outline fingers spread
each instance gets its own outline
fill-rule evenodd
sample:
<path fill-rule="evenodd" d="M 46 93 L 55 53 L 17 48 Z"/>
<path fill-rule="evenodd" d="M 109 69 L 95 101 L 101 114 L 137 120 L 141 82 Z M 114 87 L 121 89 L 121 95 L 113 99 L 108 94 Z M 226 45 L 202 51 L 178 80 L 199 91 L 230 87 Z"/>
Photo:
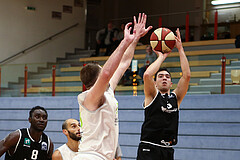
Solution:
<path fill-rule="evenodd" d="M 134 15 L 134 25 L 136 25 L 137 21 L 136 22 L 136 17 Z"/>
<path fill-rule="evenodd" d="M 146 30 L 146 32 L 147 32 L 153 28 L 153 26 L 149 26 Z"/>
<path fill-rule="evenodd" d="M 138 20 L 138 24 L 141 20 L 141 13 L 139 13 Z"/>
<path fill-rule="evenodd" d="M 131 31 L 132 27 L 131 28 L 130 26 L 129 31 Z"/>
<path fill-rule="evenodd" d="M 146 24 L 147 17 L 146 13 L 144 16 L 143 23 Z"/>
<path fill-rule="evenodd" d="M 132 24 L 132 22 L 130 22 L 125 25 L 125 29 L 128 29 Z"/>

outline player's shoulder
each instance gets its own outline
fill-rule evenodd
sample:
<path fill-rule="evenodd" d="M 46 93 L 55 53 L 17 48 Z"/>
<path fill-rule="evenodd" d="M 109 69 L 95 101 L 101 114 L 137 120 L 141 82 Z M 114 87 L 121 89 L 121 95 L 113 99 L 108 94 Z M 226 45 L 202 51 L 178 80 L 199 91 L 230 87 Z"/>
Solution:
<path fill-rule="evenodd" d="M 11 132 L 7 137 L 11 138 L 9 139 L 13 139 L 18 138 L 16 139 L 20 138 L 21 134 L 21 132 L 19 128 L 18 130 Z"/>
<path fill-rule="evenodd" d="M 15 130 L 17 131 L 14 131 L 8 134 L 4 140 L 4 144 L 5 143 L 9 146 L 13 146 L 17 145 L 17 143 L 19 139 L 21 136 L 20 130 Z"/>
<path fill-rule="evenodd" d="M 86 96 L 86 94 L 90 91 L 88 90 L 87 90 L 83 92 L 79 94 L 78 93 L 77 99 L 80 100 L 84 99 Z"/>
<path fill-rule="evenodd" d="M 52 156 L 52 160 L 62 160 L 62 156 L 59 150 L 57 149 L 56 149 L 53 154 Z"/>

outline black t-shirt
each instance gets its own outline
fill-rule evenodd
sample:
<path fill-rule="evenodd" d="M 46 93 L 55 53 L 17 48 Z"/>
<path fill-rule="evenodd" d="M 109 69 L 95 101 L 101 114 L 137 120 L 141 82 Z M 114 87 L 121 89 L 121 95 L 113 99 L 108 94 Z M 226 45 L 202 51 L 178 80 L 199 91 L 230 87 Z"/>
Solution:
<path fill-rule="evenodd" d="M 16 146 L 14 154 L 11 157 L 8 152 L 6 152 L 5 159 L 6 160 L 46 160 L 48 159 L 47 156 L 50 146 L 50 141 L 48 136 L 44 133 L 43 133 L 39 142 L 35 142 L 32 138 L 29 133 L 29 129 L 25 128 L 19 130 L 20 134 L 20 137 L 18 142 Z"/>
<path fill-rule="evenodd" d="M 146 142 L 148 142 L 161 145 L 167 143 L 165 142 L 170 142 L 170 145 L 174 145 L 177 144 L 178 125 L 179 115 L 177 100 L 175 93 L 171 93 L 170 95 L 164 94 L 162 95 L 159 91 L 157 95 L 154 99 L 149 105 L 145 107 L 145 118 L 144 122 L 142 126 L 141 137 L 141 141 Z"/>

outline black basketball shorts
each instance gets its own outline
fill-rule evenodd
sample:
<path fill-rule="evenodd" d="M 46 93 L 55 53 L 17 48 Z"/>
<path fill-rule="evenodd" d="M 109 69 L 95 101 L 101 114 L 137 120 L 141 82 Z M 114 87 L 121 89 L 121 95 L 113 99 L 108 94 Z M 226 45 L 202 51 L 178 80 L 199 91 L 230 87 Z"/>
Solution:
<path fill-rule="evenodd" d="M 140 143 L 138 148 L 137 159 L 138 160 L 174 160 L 174 149 L 171 147 L 162 147 L 149 144 L 144 143 Z"/>

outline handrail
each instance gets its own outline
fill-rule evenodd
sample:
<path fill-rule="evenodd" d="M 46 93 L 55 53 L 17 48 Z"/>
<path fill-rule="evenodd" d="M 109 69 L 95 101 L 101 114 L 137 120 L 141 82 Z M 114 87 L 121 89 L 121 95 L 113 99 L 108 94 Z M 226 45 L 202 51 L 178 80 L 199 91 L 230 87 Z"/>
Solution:
<path fill-rule="evenodd" d="M 13 58 L 21 54 L 23 54 L 27 51 L 45 42 L 45 41 L 52 40 L 52 38 L 53 38 L 73 28 L 79 25 L 79 23 L 77 23 L 73 25 L 53 35 L 33 45 L 13 55 L 8 57 L 8 58 L 5 59 L 0 62 L 0 65 L 2 65 L 7 61 L 8 61 Z"/>

